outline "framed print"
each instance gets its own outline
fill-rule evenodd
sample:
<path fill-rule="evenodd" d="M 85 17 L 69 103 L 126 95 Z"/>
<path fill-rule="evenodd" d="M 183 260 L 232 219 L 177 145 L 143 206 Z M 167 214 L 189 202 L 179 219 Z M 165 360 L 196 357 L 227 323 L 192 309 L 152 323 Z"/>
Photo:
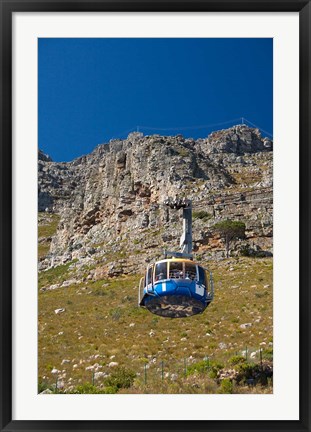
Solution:
<path fill-rule="evenodd" d="M 274 1 L 206 2 L 44 2 L 1 2 L 2 46 L 1 181 L 1 430 L 130 430 L 170 428 L 184 430 L 310 430 L 309 219 L 309 158 L 310 6 L 309 1 Z"/>

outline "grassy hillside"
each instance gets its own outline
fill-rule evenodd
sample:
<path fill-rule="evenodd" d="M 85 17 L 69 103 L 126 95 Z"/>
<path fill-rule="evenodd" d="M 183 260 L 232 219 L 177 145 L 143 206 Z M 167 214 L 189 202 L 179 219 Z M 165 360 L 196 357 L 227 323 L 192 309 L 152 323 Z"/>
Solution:
<path fill-rule="evenodd" d="M 55 214 L 39 213 L 38 222 L 38 258 L 40 259 L 44 257 L 48 254 L 52 237 L 56 232 L 59 221 L 59 216 Z"/>
<path fill-rule="evenodd" d="M 39 390 L 49 389 L 60 392 L 92 393 L 96 392 L 161 393 L 272 393 L 272 381 L 263 376 L 263 371 L 272 367 L 272 258 L 248 258 L 244 257 L 216 262 L 201 262 L 213 272 L 215 283 L 215 299 L 202 315 L 181 319 L 161 318 L 137 306 L 139 274 L 107 279 L 88 280 L 86 268 L 84 281 L 75 277 L 76 268 L 73 262 L 39 273 L 38 301 L 39 305 L 38 327 L 39 335 Z M 50 228 L 39 226 L 39 237 L 48 237 L 40 233 L 41 228 L 48 231 L 50 237 L 56 228 L 55 219 L 51 218 Z M 260 378 L 252 380 L 255 375 Z"/>

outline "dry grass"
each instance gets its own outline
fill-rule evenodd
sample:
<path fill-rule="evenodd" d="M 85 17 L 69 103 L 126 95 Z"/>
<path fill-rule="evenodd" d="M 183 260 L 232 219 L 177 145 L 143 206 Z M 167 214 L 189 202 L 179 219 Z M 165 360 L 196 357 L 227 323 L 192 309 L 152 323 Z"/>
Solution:
<path fill-rule="evenodd" d="M 115 362 L 136 372 L 137 376 L 133 387 L 121 391 L 132 393 L 215 393 L 218 385 L 207 376 L 199 377 L 192 383 L 193 377 L 184 377 L 184 367 L 201 360 L 206 356 L 226 364 L 232 356 L 247 349 L 249 355 L 261 347 L 266 348 L 272 340 L 272 259 L 240 258 L 208 263 L 215 280 L 215 299 L 203 314 L 185 319 L 171 319 L 158 317 L 137 306 L 137 288 L 140 275 L 134 275 L 112 279 L 88 282 L 43 292 L 39 291 L 39 378 L 50 385 L 55 382 L 55 375 L 51 373 L 53 367 L 59 370 L 58 376 L 69 388 L 92 381 L 92 371 L 85 369 L 95 364 L 98 371 L 102 371 L 108 374 L 112 369 L 108 366 L 110 362 Z M 68 264 L 39 274 L 39 287 L 61 282 L 73 276 Z M 241 392 L 267 392 L 256 385 L 255 389 L 236 389 Z M 57 314 L 53 311 L 59 308 L 65 308 L 65 312 Z M 167 375 L 162 382 L 162 364 Z M 251 323 L 250 327 L 243 329 L 240 324 Z M 148 380 L 145 385 L 145 366 Z M 99 387 L 103 380 L 99 379 L 96 383 Z M 64 359 L 70 362 L 62 364 Z M 254 360 L 258 362 L 258 354 Z"/>
<path fill-rule="evenodd" d="M 54 214 L 39 213 L 38 218 L 38 239 L 44 240 L 38 243 L 38 257 L 43 258 L 49 253 L 51 237 L 56 233 L 60 218 L 58 215 Z"/>
<path fill-rule="evenodd" d="M 51 214 L 39 213 L 38 238 L 45 237 L 53 236 L 56 232 L 59 222 L 60 218 L 59 215 L 55 214 Z"/>

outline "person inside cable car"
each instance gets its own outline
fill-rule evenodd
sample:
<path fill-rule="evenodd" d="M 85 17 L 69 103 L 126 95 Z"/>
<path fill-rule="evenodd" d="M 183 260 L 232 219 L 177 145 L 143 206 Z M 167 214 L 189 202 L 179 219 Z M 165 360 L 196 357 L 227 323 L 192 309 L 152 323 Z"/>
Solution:
<path fill-rule="evenodd" d="M 189 279 L 193 281 L 193 280 L 197 280 L 197 270 L 195 264 L 185 263 L 185 269 L 186 279 Z"/>
<path fill-rule="evenodd" d="M 166 279 L 167 277 L 167 266 L 166 262 L 161 262 L 156 264 L 155 273 L 155 281 L 160 281 L 158 280 Z"/>
<path fill-rule="evenodd" d="M 159 273 L 159 274 L 156 280 L 160 280 L 164 279 L 164 273 L 163 272 Z"/>
<path fill-rule="evenodd" d="M 183 271 L 182 262 L 170 262 L 169 273 L 169 277 L 173 279 L 182 279 L 183 277 Z"/>

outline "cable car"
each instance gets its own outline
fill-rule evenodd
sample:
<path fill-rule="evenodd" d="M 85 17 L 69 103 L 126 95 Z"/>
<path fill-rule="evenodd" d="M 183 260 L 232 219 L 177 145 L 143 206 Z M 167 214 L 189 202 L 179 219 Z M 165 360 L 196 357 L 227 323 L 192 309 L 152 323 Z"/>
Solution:
<path fill-rule="evenodd" d="M 195 315 L 203 312 L 213 299 L 213 283 L 212 274 L 190 259 L 174 258 L 168 259 L 163 259 L 148 267 L 144 277 L 141 278 L 139 291 L 140 295 L 139 301 L 139 305 L 146 308 L 153 313 L 164 317 L 179 318 Z"/>
<path fill-rule="evenodd" d="M 165 258 L 148 266 L 145 275 L 140 279 L 138 303 L 140 307 L 144 307 L 153 313 L 164 317 L 177 318 L 187 317 L 202 313 L 212 301 L 214 296 L 214 287 L 212 273 L 205 269 L 199 264 L 194 262 L 191 252 L 192 248 L 192 206 L 190 200 L 174 201 L 169 200 L 164 203 L 175 209 L 183 208 L 184 231 L 180 243 L 182 247 L 182 252 L 165 252 Z"/>

